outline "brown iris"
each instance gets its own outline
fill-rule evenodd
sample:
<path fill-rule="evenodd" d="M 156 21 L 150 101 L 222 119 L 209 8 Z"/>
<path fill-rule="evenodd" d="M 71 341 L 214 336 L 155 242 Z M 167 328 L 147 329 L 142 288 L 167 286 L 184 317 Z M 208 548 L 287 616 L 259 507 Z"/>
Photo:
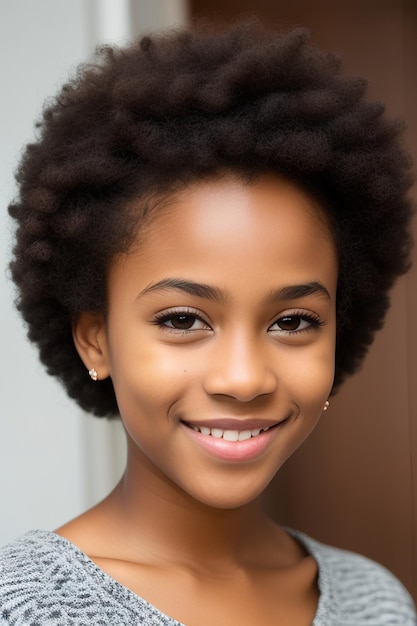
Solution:
<path fill-rule="evenodd" d="M 170 321 L 173 328 L 180 330 L 190 330 L 194 324 L 196 319 L 195 316 L 189 315 L 180 315 L 172 316 Z"/>
<path fill-rule="evenodd" d="M 297 330 L 300 324 L 301 320 L 299 316 L 287 316 L 289 317 L 284 317 L 277 321 L 277 324 L 281 330 L 288 331 L 293 331 Z"/>

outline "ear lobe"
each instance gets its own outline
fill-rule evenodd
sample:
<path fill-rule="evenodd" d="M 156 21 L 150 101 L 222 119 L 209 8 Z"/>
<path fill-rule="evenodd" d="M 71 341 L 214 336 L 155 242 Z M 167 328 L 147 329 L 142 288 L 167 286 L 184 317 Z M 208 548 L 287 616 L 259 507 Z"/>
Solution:
<path fill-rule="evenodd" d="M 96 370 L 99 381 L 109 376 L 108 356 L 106 326 L 103 316 L 90 313 L 81 313 L 73 324 L 72 329 L 73 338 L 76 349 L 87 370 L 94 368 Z"/>

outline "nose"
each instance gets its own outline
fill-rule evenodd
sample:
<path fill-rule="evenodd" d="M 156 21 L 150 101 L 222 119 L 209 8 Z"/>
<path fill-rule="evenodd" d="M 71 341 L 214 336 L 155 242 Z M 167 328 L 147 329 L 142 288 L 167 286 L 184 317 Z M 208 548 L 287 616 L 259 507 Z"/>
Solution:
<path fill-rule="evenodd" d="M 254 338 L 244 336 L 240 334 L 228 341 L 218 341 L 210 363 L 207 369 L 204 384 L 205 391 L 211 395 L 222 395 L 231 397 L 241 402 L 248 402 L 262 395 L 272 394 L 277 389 L 277 380 L 267 348 Z"/>

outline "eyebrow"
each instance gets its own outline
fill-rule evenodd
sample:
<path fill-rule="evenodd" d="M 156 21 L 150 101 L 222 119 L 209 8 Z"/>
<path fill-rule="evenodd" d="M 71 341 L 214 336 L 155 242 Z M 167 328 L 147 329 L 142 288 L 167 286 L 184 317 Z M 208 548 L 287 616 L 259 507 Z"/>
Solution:
<path fill-rule="evenodd" d="M 284 299 L 296 299 L 313 295 L 317 295 L 322 296 L 331 301 L 331 297 L 327 288 L 320 282 L 316 281 L 314 281 L 303 284 L 287 286 L 273 291 L 268 295 L 267 301 L 272 303 Z"/>
<path fill-rule="evenodd" d="M 138 294 L 137 299 L 149 293 L 170 290 L 174 290 L 217 302 L 221 304 L 225 304 L 231 299 L 225 292 L 218 288 L 205 284 L 179 278 L 165 278 L 147 287 Z M 321 282 L 315 281 L 307 283 L 287 286 L 271 291 L 267 297 L 266 302 L 272 304 L 284 299 L 297 299 L 312 295 L 316 295 L 324 297 L 329 300 L 331 300 L 330 292 Z"/>
<path fill-rule="evenodd" d="M 223 304 L 229 299 L 223 291 L 215 287 L 201 283 L 178 278 L 165 278 L 158 282 L 150 285 L 138 294 L 137 299 L 148 293 L 157 291 L 174 290 L 184 292 L 191 295 L 210 300 Z"/>

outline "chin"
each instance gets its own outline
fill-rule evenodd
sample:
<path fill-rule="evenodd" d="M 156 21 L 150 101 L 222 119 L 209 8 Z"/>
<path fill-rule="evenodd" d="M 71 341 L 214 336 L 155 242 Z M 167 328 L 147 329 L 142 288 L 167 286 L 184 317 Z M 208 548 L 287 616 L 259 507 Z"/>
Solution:
<path fill-rule="evenodd" d="M 232 510 L 241 508 L 249 505 L 259 499 L 273 477 L 259 485 L 253 486 L 249 488 L 240 488 L 237 486 L 234 488 L 226 483 L 221 489 L 217 489 L 203 493 L 187 493 L 191 498 L 202 505 L 211 508 L 221 510 Z"/>

